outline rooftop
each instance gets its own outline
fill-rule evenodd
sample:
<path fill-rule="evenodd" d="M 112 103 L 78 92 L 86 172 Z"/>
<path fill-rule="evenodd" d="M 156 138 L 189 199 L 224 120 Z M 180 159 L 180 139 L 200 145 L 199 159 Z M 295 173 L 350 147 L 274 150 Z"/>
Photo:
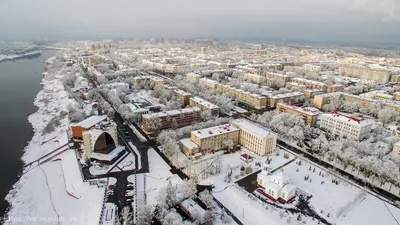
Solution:
<path fill-rule="evenodd" d="M 326 84 L 322 82 L 311 80 L 306 79 L 302 78 L 293 78 L 293 81 L 296 81 L 309 83 L 323 86 L 326 86 Z"/>
<path fill-rule="evenodd" d="M 219 107 L 218 106 L 207 101 L 201 98 L 197 97 L 192 97 L 191 100 L 193 100 L 193 101 L 202 105 L 210 109 L 219 109 Z"/>
<path fill-rule="evenodd" d="M 175 89 L 174 92 L 179 94 L 182 95 L 187 96 L 191 96 L 192 94 L 188 92 L 178 89 Z"/>
<path fill-rule="evenodd" d="M 191 133 L 200 138 L 205 138 L 214 136 L 222 134 L 233 133 L 231 132 L 239 131 L 239 128 L 230 124 L 224 124 L 226 125 L 221 125 L 213 127 L 203 129 L 199 130 L 193 131 Z"/>
<path fill-rule="evenodd" d="M 276 134 L 264 127 L 247 119 L 241 118 L 239 118 L 232 121 L 230 122 L 241 129 L 243 129 L 251 132 L 260 137 L 267 137 L 272 135 L 276 135 Z"/>
<path fill-rule="evenodd" d="M 304 93 L 300 92 L 291 92 L 289 93 L 283 94 L 279 94 L 274 96 L 270 96 L 270 98 L 274 99 L 278 99 L 290 97 L 297 97 L 304 96 Z"/>
<path fill-rule="evenodd" d="M 180 114 L 196 112 L 201 111 L 200 108 L 196 107 L 191 107 L 193 108 L 186 108 L 179 110 L 174 110 L 162 112 L 152 113 L 143 115 L 142 118 L 151 119 L 151 118 L 162 117 L 175 115 Z"/>
<path fill-rule="evenodd" d="M 193 142 L 192 142 L 190 138 L 185 138 L 180 140 L 181 144 L 185 146 L 189 149 L 192 150 L 199 147 L 200 146 L 198 146 Z"/>
<path fill-rule="evenodd" d="M 361 127 L 371 125 L 374 123 L 372 120 L 368 120 L 361 118 L 357 118 L 349 116 L 348 115 L 336 112 L 330 112 L 332 113 L 326 113 L 321 115 L 324 117 L 331 118 L 337 121 L 339 121 L 352 125 L 359 127 Z"/>
<path fill-rule="evenodd" d="M 108 117 L 105 115 L 101 116 L 92 116 L 74 125 L 75 126 L 79 126 L 87 129 L 92 127 L 101 122 L 107 119 Z"/>
<path fill-rule="evenodd" d="M 305 114 L 313 116 L 317 115 L 321 112 L 317 109 L 309 107 L 305 108 L 299 107 L 292 105 L 284 103 L 278 103 L 278 106 L 288 108 Z"/>

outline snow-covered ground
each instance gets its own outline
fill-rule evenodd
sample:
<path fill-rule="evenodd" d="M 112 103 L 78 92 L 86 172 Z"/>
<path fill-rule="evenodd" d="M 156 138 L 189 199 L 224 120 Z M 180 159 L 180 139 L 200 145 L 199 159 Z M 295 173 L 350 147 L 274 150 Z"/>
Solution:
<path fill-rule="evenodd" d="M 75 179 L 81 178 L 79 174 L 75 174 L 76 170 L 65 179 L 66 174 L 64 173 L 62 161 L 49 161 L 38 167 L 36 162 L 30 167 L 26 168 L 20 179 L 14 186 L 6 198 L 10 203 L 11 207 L 8 213 L 8 219 L 4 224 L 98 224 L 104 196 L 104 188 L 99 188 L 96 186 L 85 185 L 78 199 L 68 195 L 66 187 L 66 181 L 70 181 L 75 184 L 82 183 Z M 27 163 L 32 162 L 36 160 L 45 154 L 65 144 L 67 140 L 65 131 L 69 128 L 69 122 L 67 117 L 60 115 L 61 110 L 67 112 L 67 106 L 77 104 L 74 100 L 68 98 L 68 95 L 63 86 L 61 80 L 66 71 L 60 70 L 56 73 L 49 73 L 42 81 L 43 90 L 40 91 L 35 98 L 34 105 L 38 107 L 38 111 L 29 116 L 28 120 L 32 124 L 34 131 L 34 135 L 25 150 L 22 160 Z M 49 125 L 58 119 L 59 124 Z M 59 154 L 58 158 L 64 158 L 63 154 Z"/>
<path fill-rule="evenodd" d="M 37 50 L 29 52 L 22 54 L 5 55 L 0 54 L 0 63 L 1 61 L 17 59 L 25 57 L 34 55 L 39 54 L 43 51 L 40 50 Z"/>

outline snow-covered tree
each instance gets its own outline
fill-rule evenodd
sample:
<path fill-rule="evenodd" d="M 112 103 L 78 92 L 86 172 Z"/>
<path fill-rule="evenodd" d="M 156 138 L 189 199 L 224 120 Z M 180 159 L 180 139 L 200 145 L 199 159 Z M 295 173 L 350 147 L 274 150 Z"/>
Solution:
<path fill-rule="evenodd" d="M 183 221 L 181 216 L 175 211 L 170 211 L 170 212 L 166 214 L 164 218 L 162 220 L 162 224 L 165 225 L 182 225 Z"/>
<path fill-rule="evenodd" d="M 392 108 L 386 107 L 382 109 L 378 112 L 378 118 L 382 123 L 387 124 L 391 122 L 397 121 L 399 117 L 399 113 L 395 110 Z"/>
<path fill-rule="evenodd" d="M 152 117 L 154 118 L 150 118 L 148 122 L 148 125 L 151 130 L 158 130 L 162 125 L 162 120 L 158 117 Z"/>
<path fill-rule="evenodd" d="M 169 100 L 166 104 L 164 108 L 165 111 L 176 110 L 181 109 L 181 105 L 180 102 L 175 99 L 170 99 L 172 100 Z"/>
<path fill-rule="evenodd" d="M 208 190 L 206 190 L 204 191 L 199 194 L 199 198 L 207 207 L 208 208 L 213 208 L 215 207 L 215 203 L 212 196 Z"/>
<path fill-rule="evenodd" d="M 202 111 L 200 114 L 200 118 L 201 116 L 202 121 L 207 121 L 211 119 L 212 117 L 211 111 L 209 110 L 204 110 L 206 111 Z"/>

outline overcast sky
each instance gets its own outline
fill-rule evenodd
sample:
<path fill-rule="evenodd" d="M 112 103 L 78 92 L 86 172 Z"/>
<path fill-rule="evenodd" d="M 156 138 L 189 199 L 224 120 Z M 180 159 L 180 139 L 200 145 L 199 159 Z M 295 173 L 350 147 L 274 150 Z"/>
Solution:
<path fill-rule="evenodd" d="M 241 38 L 254 38 L 321 41 L 359 41 L 400 43 L 400 0 L 247 0 L 98 0 L 0 0 L 0 39 L 20 39 L 37 38 L 62 39 L 140 37 L 210 37 L 236 39 Z"/>

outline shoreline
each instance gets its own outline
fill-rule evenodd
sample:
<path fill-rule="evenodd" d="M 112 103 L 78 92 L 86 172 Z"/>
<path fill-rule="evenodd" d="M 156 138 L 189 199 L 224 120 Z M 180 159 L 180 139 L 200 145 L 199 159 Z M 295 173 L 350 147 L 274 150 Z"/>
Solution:
<path fill-rule="evenodd" d="M 1 55 L 0 53 L 0 63 L 10 61 L 21 59 L 27 58 L 40 56 L 43 51 L 41 50 L 36 50 L 34 51 L 28 52 L 23 54 L 13 55 Z"/>

